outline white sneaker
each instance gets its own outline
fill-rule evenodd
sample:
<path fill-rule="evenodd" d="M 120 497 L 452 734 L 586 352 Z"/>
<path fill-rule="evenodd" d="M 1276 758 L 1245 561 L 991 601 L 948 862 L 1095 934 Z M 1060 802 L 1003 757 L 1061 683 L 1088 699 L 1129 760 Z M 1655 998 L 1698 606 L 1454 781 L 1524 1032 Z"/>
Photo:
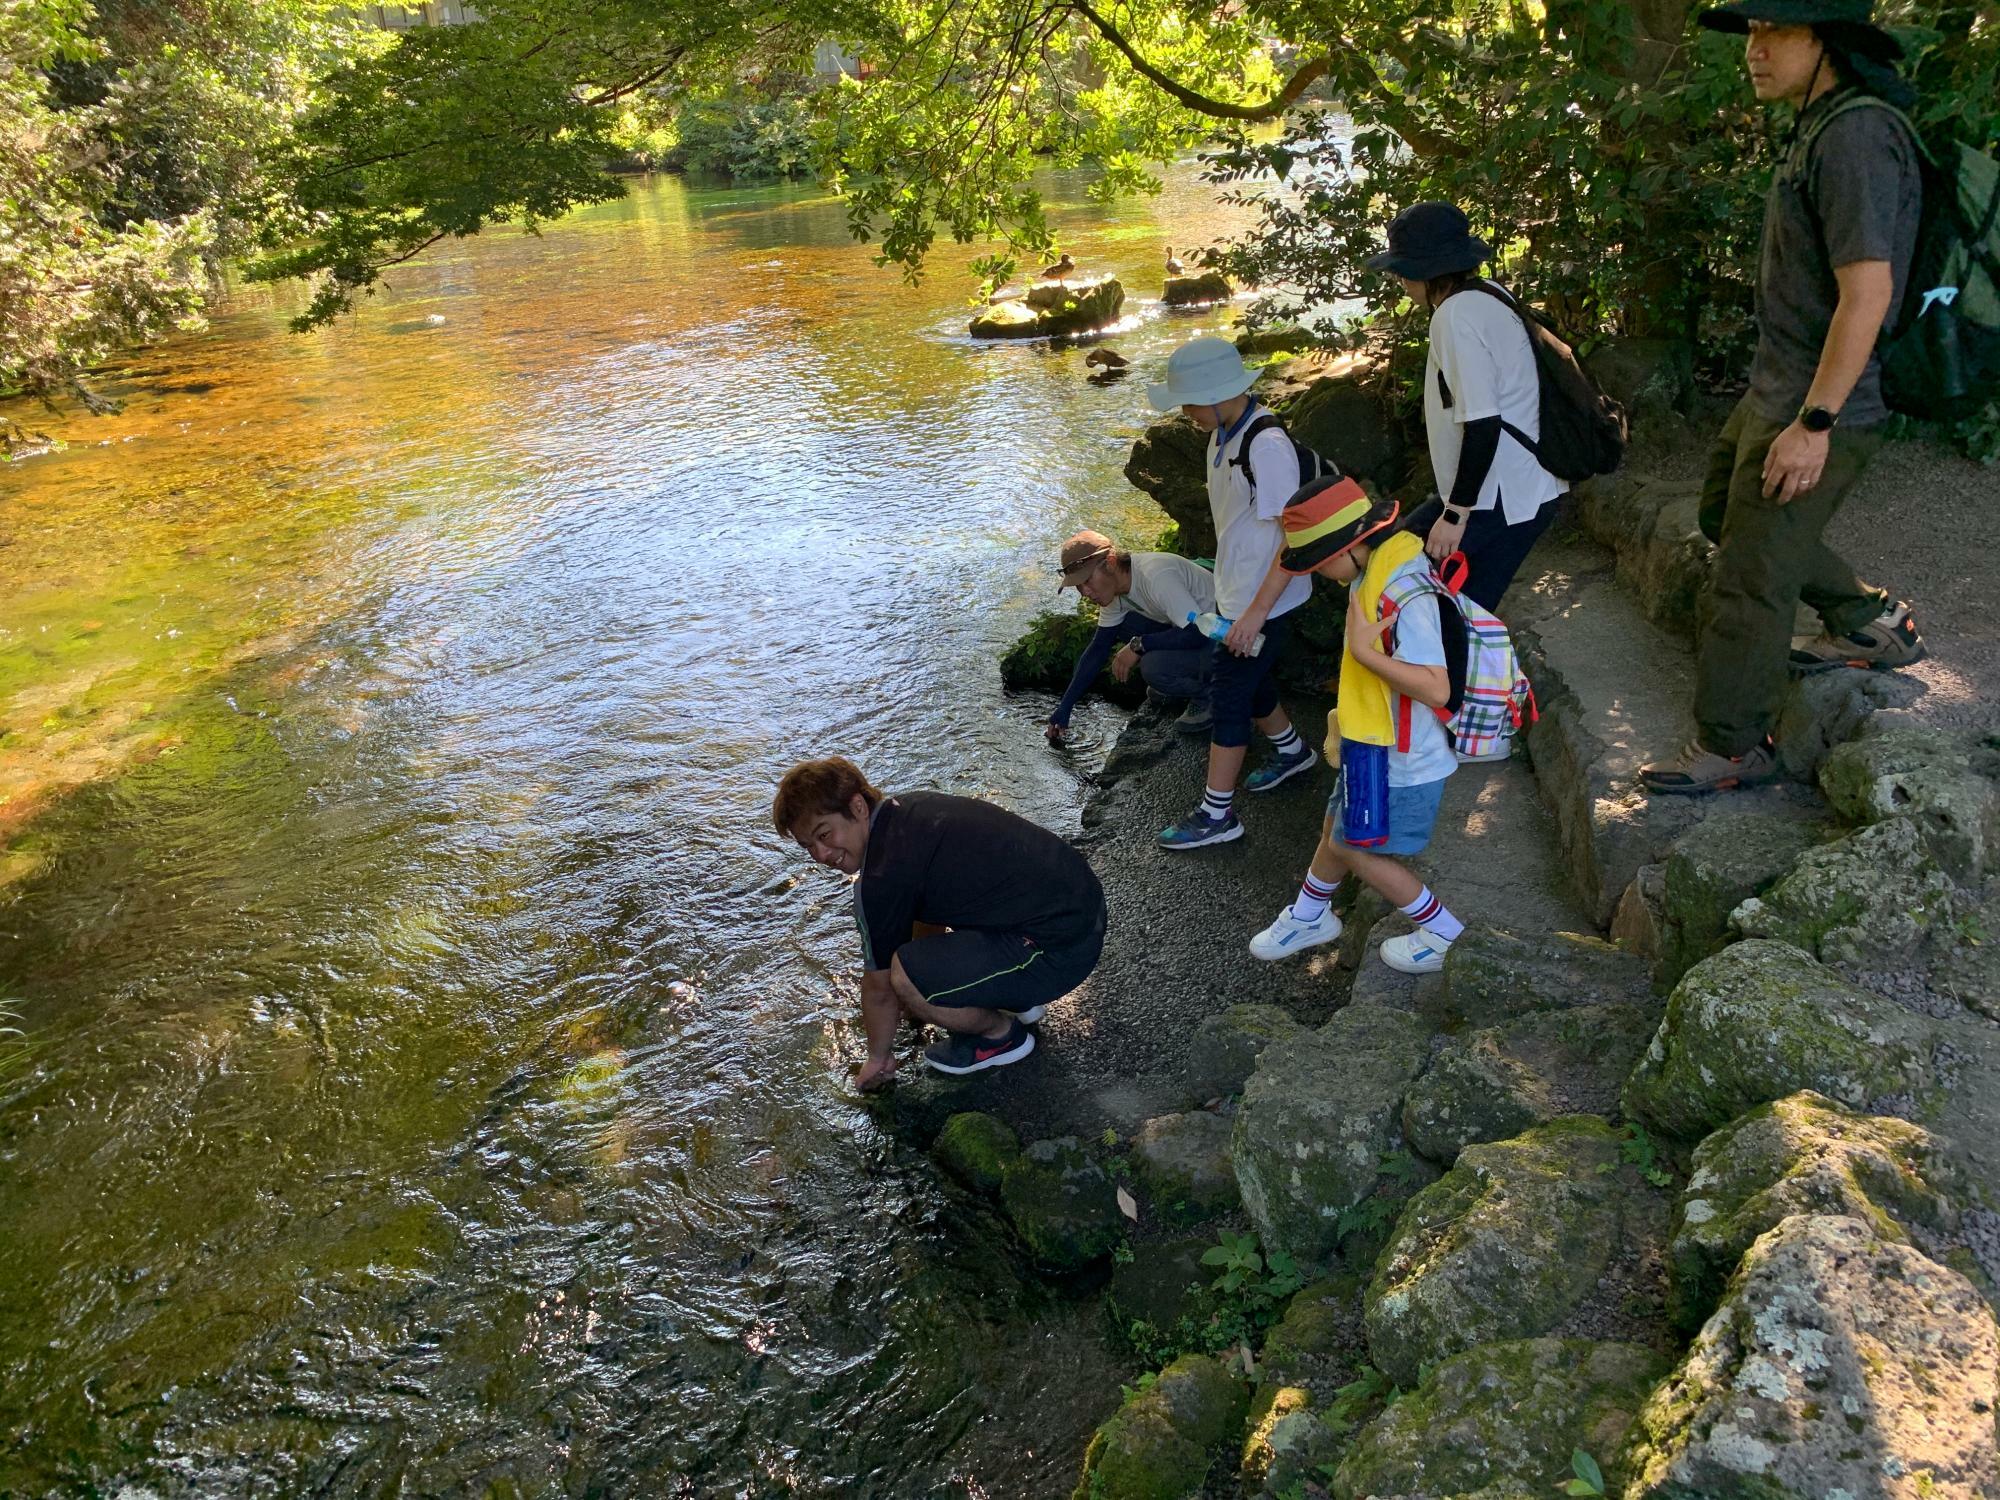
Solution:
<path fill-rule="evenodd" d="M 1420 927 L 1413 933 L 1387 939 L 1382 943 L 1380 951 L 1382 959 L 1391 968 L 1404 974 L 1423 975 L 1441 972 L 1451 944 Z"/>
<path fill-rule="evenodd" d="M 1271 925 L 1253 937 L 1249 945 L 1251 954 L 1261 960 L 1272 961 L 1288 957 L 1339 938 L 1342 932 L 1342 921 L 1329 907 L 1314 923 L 1301 921 L 1292 916 L 1292 908 L 1288 904 Z"/>

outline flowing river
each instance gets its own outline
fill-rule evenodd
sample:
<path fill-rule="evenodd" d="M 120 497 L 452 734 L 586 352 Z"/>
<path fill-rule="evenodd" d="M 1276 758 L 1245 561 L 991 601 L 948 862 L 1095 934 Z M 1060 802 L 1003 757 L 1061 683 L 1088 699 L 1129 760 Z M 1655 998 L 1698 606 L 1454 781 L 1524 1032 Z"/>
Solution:
<path fill-rule="evenodd" d="M 996 654 L 1051 594 L 1054 547 L 1084 523 L 1147 541 L 1162 520 L 1119 474 L 1146 413 L 1143 376 L 1094 388 L 1077 349 L 971 344 L 958 252 L 912 289 L 846 237 L 841 205 L 806 189 L 696 190 L 666 179 L 534 236 L 494 232 L 399 271 L 355 320 L 303 338 L 284 331 L 295 297 L 248 288 L 203 333 L 144 353 L 108 387 L 128 403 L 114 418 L 0 411 L 67 444 L 0 467 L 0 998 L 22 1035 L 0 1035 L 0 1494 L 993 1495 L 1066 1494 L 1088 1431 L 1118 1396 L 1094 1310 L 1024 1277 L 995 1226 L 871 1120 L 846 1081 L 859 1048 L 847 893 L 768 827 L 770 790 L 794 759 L 847 752 L 885 784 L 985 794 L 1067 832 L 1117 716 L 1087 707 L 1074 756 L 1042 744 L 1043 703 L 1000 693 Z M 1124 274 L 1134 323 L 1110 341 L 1144 365 L 1225 316 L 1158 313 L 1162 245 L 1205 243 L 1242 221 L 1185 174 L 1159 199 L 1104 211 L 1057 177 L 1058 221 L 1084 267 Z"/>

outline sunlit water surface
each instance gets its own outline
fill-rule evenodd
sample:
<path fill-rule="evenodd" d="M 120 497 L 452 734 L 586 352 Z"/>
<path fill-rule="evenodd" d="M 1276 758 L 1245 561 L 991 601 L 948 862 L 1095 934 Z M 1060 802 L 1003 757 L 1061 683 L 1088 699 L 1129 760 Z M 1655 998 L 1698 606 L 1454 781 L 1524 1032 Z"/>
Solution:
<path fill-rule="evenodd" d="M 1067 1492 L 1085 1433 L 1117 1395 L 1090 1308 L 1023 1281 L 997 1231 L 876 1125 L 852 1095 L 854 939 L 842 888 L 774 837 L 766 808 L 781 769 L 804 755 L 850 753 L 884 783 L 985 794 L 1066 831 L 1115 718 L 1086 709 L 1076 758 L 1049 753 L 1035 727 L 1048 705 L 999 692 L 996 652 L 1051 595 L 1054 545 L 1081 523 L 1146 539 L 1161 523 L 1118 472 L 1145 415 L 1143 384 L 1087 385 L 1081 350 L 970 344 L 957 254 L 912 289 L 846 238 L 840 205 L 804 190 L 698 191 L 664 180 L 534 238 L 497 232 L 401 271 L 359 318 L 306 338 L 282 330 L 297 303 L 246 290 L 205 334 L 147 353 L 110 388 L 129 404 L 113 419 L 5 413 L 68 444 L 0 469 L 0 998 L 17 1008 L 27 1050 L 0 1061 L 0 1492 L 310 1493 L 1046 1495 Z M 1136 303 L 1158 294 L 1161 245 L 1201 244 L 1231 226 L 1199 184 L 1181 177 L 1162 199 L 1106 213 L 1059 180 L 1064 230 L 1086 267 L 1125 272 Z M 1228 316 L 1165 317 L 1145 305 L 1115 344 L 1143 364 Z"/>

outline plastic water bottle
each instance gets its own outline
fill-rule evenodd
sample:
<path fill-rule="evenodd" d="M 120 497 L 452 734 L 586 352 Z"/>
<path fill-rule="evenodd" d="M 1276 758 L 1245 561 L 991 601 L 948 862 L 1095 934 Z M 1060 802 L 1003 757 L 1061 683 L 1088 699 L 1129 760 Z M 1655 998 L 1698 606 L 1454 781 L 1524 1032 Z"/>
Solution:
<path fill-rule="evenodd" d="M 1217 642 L 1224 641 L 1233 623 L 1230 619 L 1224 618 L 1213 612 L 1189 612 L 1185 623 L 1192 625 L 1205 636 Z M 1254 638 L 1250 652 L 1252 656 L 1260 654 L 1265 644 L 1265 635 L 1260 632 Z"/>

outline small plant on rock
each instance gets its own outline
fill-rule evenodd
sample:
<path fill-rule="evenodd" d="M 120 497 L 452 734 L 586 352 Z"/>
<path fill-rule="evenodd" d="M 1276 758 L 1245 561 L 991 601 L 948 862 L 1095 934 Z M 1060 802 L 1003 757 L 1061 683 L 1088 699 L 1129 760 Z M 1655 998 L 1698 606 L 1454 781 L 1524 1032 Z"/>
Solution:
<path fill-rule="evenodd" d="M 1606 1494 L 1603 1475 L 1600 1466 L 1592 1456 L 1579 1447 L 1573 1450 L 1571 1462 L 1573 1477 L 1566 1482 L 1560 1493 L 1574 1497 L 1602 1497 Z"/>
<path fill-rule="evenodd" d="M 1642 1125 L 1635 1121 L 1627 1123 L 1620 1149 L 1622 1160 L 1638 1169 L 1647 1182 L 1657 1187 L 1668 1187 L 1673 1181 L 1672 1173 L 1660 1162 L 1658 1147 Z"/>
<path fill-rule="evenodd" d="M 1380 1409 L 1386 1409 L 1402 1394 L 1390 1378 L 1371 1365 L 1361 1365 L 1355 1378 L 1335 1391 L 1321 1419 L 1338 1436 L 1345 1437 Z"/>

